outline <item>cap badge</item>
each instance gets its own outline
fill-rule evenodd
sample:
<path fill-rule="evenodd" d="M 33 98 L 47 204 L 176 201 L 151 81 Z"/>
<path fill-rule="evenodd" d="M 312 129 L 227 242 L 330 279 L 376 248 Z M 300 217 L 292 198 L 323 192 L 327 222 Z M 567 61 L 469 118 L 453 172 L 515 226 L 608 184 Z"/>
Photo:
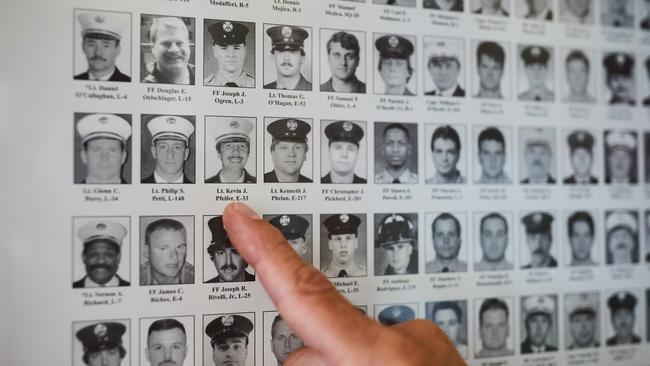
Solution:
<path fill-rule="evenodd" d="M 541 52 L 540 48 L 536 47 L 535 47 L 531 49 L 531 54 L 536 57 L 539 56 L 540 56 Z"/>
<path fill-rule="evenodd" d="M 233 26 L 231 22 L 229 21 L 227 21 L 223 23 L 223 28 L 225 32 L 231 32 L 233 30 Z"/>
<path fill-rule="evenodd" d="M 399 45 L 399 41 L 397 37 L 395 36 L 390 36 L 388 40 L 388 43 L 391 48 L 395 48 Z"/>
<path fill-rule="evenodd" d="M 230 127 L 233 129 L 239 129 L 240 127 L 240 123 L 237 121 L 231 121 L 230 123 Z"/>
<path fill-rule="evenodd" d="M 349 216 L 346 214 L 341 214 L 339 218 L 342 223 L 347 223 L 349 220 Z"/>
<path fill-rule="evenodd" d="M 298 125 L 297 121 L 292 119 L 288 121 L 287 122 L 287 128 L 291 131 L 295 131 L 297 129 Z"/>
<path fill-rule="evenodd" d="M 95 22 L 99 23 L 103 23 L 105 21 L 105 17 L 102 15 L 98 15 L 94 18 Z"/>
<path fill-rule="evenodd" d="M 230 327 L 233 325 L 234 321 L 234 319 L 232 315 L 227 315 L 221 318 L 223 319 L 221 320 L 224 327 Z"/>
<path fill-rule="evenodd" d="M 350 132 L 353 128 L 352 123 L 351 123 L 347 121 L 343 123 L 343 128 L 346 132 Z"/>
<path fill-rule="evenodd" d="M 579 141 L 584 141 L 585 139 L 585 134 L 581 132 L 581 133 L 578 134 L 577 137 Z"/>
<path fill-rule="evenodd" d="M 532 218 L 534 222 L 539 223 L 542 221 L 542 215 L 539 213 L 535 213 L 537 214 L 534 214 Z"/>
<path fill-rule="evenodd" d="M 174 124 L 176 123 L 176 119 L 172 117 L 168 117 L 170 118 L 167 118 L 166 122 L 169 124 Z"/>
<path fill-rule="evenodd" d="M 287 26 L 284 26 L 282 29 L 282 36 L 285 38 L 290 38 L 292 35 L 292 31 L 291 27 Z"/>
<path fill-rule="evenodd" d="M 624 64 L 625 60 L 625 58 L 623 54 L 618 54 L 616 58 L 616 62 L 621 65 Z"/>
<path fill-rule="evenodd" d="M 104 117 L 100 117 L 98 120 L 99 123 L 104 124 L 108 123 L 109 121 L 108 117 L 102 116 Z"/>
<path fill-rule="evenodd" d="M 400 316 L 402 312 L 401 308 L 397 307 L 396 307 L 392 309 L 392 313 L 393 317 L 397 318 L 400 317 Z"/>
<path fill-rule="evenodd" d="M 102 324 L 104 323 L 98 323 L 94 328 L 94 332 L 95 336 L 99 338 L 107 336 L 106 335 L 108 330 L 107 329 L 106 325 Z"/>
<path fill-rule="evenodd" d="M 108 227 L 103 223 L 98 223 L 96 226 L 96 230 L 101 231 L 105 230 Z"/>
<path fill-rule="evenodd" d="M 290 217 L 286 215 L 282 215 L 280 219 L 280 224 L 283 226 L 288 226 L 290 223 Z"/>

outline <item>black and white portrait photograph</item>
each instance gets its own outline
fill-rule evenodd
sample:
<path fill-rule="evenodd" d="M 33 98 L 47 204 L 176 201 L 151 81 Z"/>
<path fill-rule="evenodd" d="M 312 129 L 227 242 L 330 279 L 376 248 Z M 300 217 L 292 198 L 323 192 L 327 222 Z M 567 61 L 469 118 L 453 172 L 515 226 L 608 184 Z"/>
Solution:
<path fill-rule="evenodd" d="M 468 0 L 470 4 L 470 10 L 472 14 L 481 15 L 485 15 L 497 17 L 510 17 L 510 0 Z M 514 0 L 517 1 L 522 1 L 520 0 Z"/>
<path fill-rule="evenodd" d="M 445 334 L 454 345 L 463 358 L 468 359 L 468 341 L 469 337 L 468 330 L 468 309 L 467 300 L 455 300 L 453 301 L 448 301 L 426 302 L 425 311 L 425 317 L 435 323 Z"/>
<path fill-rule="evenodd" d="M 601 167 L 602 167 L 599 136 L 595 130 L 579 128 L 580 129 L 568 129 L 563 131 L 562 158 L 562 182 L 566 185 L 595 185 L 599 183 L 602 174 Z"/>
<path fill-rule="evenodd" d="M 271 214 L 264 215 L 264 219 L 280 231 L 291 246 L 301 257 L 306 263 L 313 264 L 313 218 L 311 214 Z"/>
<path fill-rule="evenodd" d="M 623 184 L 634 184 L 638 183 L 638 170 L 637 166 L 638 150 L 637 131 L 628 129 L 608 129 L 604 131 L 604 143 L 605 147 L 604 152 L 605 167 L 604 171 L 606 184 L 618 185 Z"/>
<path fill-rule="evenodd" d="M 467 220 L 467 214 L 458 212 L 425 213 L 425 236 L 423 241 L 425 246 L 425 270 L 426 274 L 461 272 L 467 272 L 468 268 L 469 251 L 468 246 L 469 246 Z"/>
<path fill-rule="evenodd" d="M 195 148 L 196 144 L 195 135 L 195 116 L 179 115 L 151 115 L 143 114 L 141 118 L 141 143 L 140 147 L 141 165 L 141 183 L 155 184 L 190 184 L 195 182 Z"/>
<path fill-rule="evenodd" d="M 106 216 L 104 217 L 73 217 L 73 224 L 73 280 L 72 288 L 122 287 L 130 286 L 131 276 L 131 248 L 130 233 L 131 225 L 129 216 Z"/>
<path fill-rule="evenodd" d="M 194 262 L 194 216 L 140 216 L 140 231 L 139 235 L 140 241 L 139 253 L 140 259 L 140 286 L 190 284 L 194 284 L 195 279 Z"/>
<path fill-rule="evenodd" d="M 532 45 L 517 45 L 517 51 L 519 56 L 517 69 L 518 73 L 518 81 L 517 85 L 518 95 L 518 100 L 528 102 L 553 102 L 555 99 L 555 74 L 554 49 L 548 46 Z"/>
<path fill-rule="evenodd" d="M 643 107 L 650 108 L 650 52 L 644 54 L 641 58 L 642 65 L 640 68 L 642 69 L 641 74 L 639 78 L 640 83 L 639 90 L 641 98 L 641 103 Z M 650 0 L 648 0 L 649 5 L 650 4 Z"/>
<path fill-rule="evenodd" d="M 358 94 L 366 92 L 366 88 L 367 74 L 366 67 L 369 63 L 366 54 L 366 33 L 360 31 L 342 30 L 321 28 L 320 33 L 320 48 L 321 52 L 320 73 L 320 92 L 327 92 L 352 93 Z M 326 55 L 326 63 L 324 61 Z"/>
<path fill-rule="evenodd" d="M 92 113 L 74 113 L 74 183 L 79 184 L 131 184 L 132 127 L 131 123 L 133 116 L 126 114 Z"/>
<path fill-rule="evenodd" d="M 264 326 L 263 333 L 263 366 L 282 366 L 291 353 L 305 345 L 303 341 L 293 329 L 288 324 L 277 311 L 265 311 L 263 314 L 263 322 Z"/>
<path fill-rule="evenodd" d="M 634 14 L 636 10 L 634 4 L 635 0 L 600 0 L 600 13 L 601 25 L 615 28 L 632 30 L 635 26 L 635 21 Z"/>
<path fill-rule="evenodd" d="M 424 131 L 426 139 L 428 143 L 426 152 L 424 157 L 426 178 L 424 183 L 433 185 L 444 184 L 463 184 L 467 182 L 467 155 L 468 147 L 466 143 L 466 126 L 462 125 L 445 125 L 425 124 Z"/>
<path fill-rule="evenodd" d="M 490 41 L 480 41 L 474 40 L 471 47 L 472 61 L 471 66 L 472 74 L 472 93 L 475 98 L 486 99 L 494 99 L 499 100 L 510 99 L 511 77 L 512 79 L 510 64 L 510 45 L 504 42 Z"/>
<path fill-rule="evenodd" d="M 73 74 L 75 80 L 111 82 L 131 82 L 131 44 L 132 40 L 131 31 L 131 13 L 78 9 L 74 9 L 74 67 Z"/>
<path fill-rule="evenodd" d="M 638 20 L 639 28 L 643 31 L 650 31 L 650 0 L 644 0 L 637 3 L 639 7 L 637 13 L 639 16 Z"/>
<path fill-rule="evenodd" d="M 203 361 L 202 365 L 209 366 L 227 366 L 231 365 L 248 366 L 255 366 L 256 343 L 255 334 L 255 313 L 252 312 L 248 313 L 235 313 L 208 315 L 203 315 L 203 350 L 202 355 Z"/>
<path fill-rule="evenodd" d="M 116 320 L 101 320 L 79 321 L 72 323 L 72 329 L 74 337 L 72 345 L 72 350 L 73 354 L 72 361 L 72 366 L 130 366 L 132 357 L 131 340 L 131 324 L 129 319 L 120 319 Z"/>
<path fill-rule="evenodd" d="M 646 157 L 643 162 L 644 169 L 645 181 L 646 185 L 650 184 L 650 158 L 648 158 L 650 155 L 650 132 L 644 132 L 644 152 L 645 150 L 644 156 Z"/>
<path fill-rule="evenodd" d="M 257 150 L 256 117 L 218 116 L 205 116 L 205 143 L 204 147 L 205 159 L 205 183 L 234 183 L 253 184 L 257 182 Z"/>
<path fill-rule="evenodd" d="M 514 341 L 515 343 L 514 320 L 515 310 L 512 297 L 491 297 L 493 298 L 477 299 L 474 300 L 475 323 L 474 330 L 475 334 L 474 351 L 475 358 L 486 358 L 510 356 L 514 354 Z"/>
<path fill-rule="evenodd" d="M 555 220 L 555 213 L 550 211 L 531 211 L 521 213 L 520 218 L 519 242 L 521 243 L 519 248 L 521 269 L 548 269 L 557 268 L 559 264 L 559 254 L 560 252 L 558 243 L 560 237 L 557 226 L 557 220 Z"/>
<path fill-rule="evenodd" d="M 536 353 L 557 352 L 559 343 L 558 304 L 557 295 L 531 295 L 521 297 L 520 325 L 520 351 L 522 355 Z"/>
<path fill-rule="evenodd" d="M 366 214 L 346 213 L 338 213 L 334 214 L 320 214 L 320 267 L 322 273 L 329 278 L 364 277 L 368 275 L 367 266 L 367 219 Z"/>
<path fill-rule="evenodd" d="M 560 242 L 563 243 L 563 256 L 566 267 L 578 267 L 583 268 L 591 266 L 596 266 L 602 263 L 602 224 L 601 213 L 596 210 L 583 208 L 564 212 L 564 221 L 561 225 L 561 229 L 562 233 Z"/>
<path fill-rule="evenodd" d="M 559 0 L 559 21 L 568 25 L 593 26 L 594 25 L 595 9 L 595 0 Z"/>
<path fill-rule="evenodd" d="M 418 184 L 418 129 L 416 123 L 382 122 L 375 122 L 374 143 L 374 160 L 375 184 Z"/>
<path fill-rule="evenodd" d="M 255 88 L 256 57 L 255 52 L 256 48 L 255 27 L 255 22 L 244 22 L 233 20 L 224 20 L 204 19 L 203 43 L 203 64 L 204 86 L 247 88 Z"/>
<path fill-rule="evenodd" d="M 311 183 L 313 179 L 313 152 L 310 152 L 310 145 L 313 145 L 313 135 L 312 130 L 313 120 L 309 118 L 288 118 L 264 117 L 265 128 L 264 149 L 264 183 Z"/>
<path fill-rule="evenodd" d="M 184 366 L 191 366 L 195 365 L 194 359 L 195 349 L 194 325 L 195 321 L 194 316 L 190 315 L 181 316 L 157 317 L 153 318 L 149 317 L 139 319 L 140 325 L 139 343 L 141 347 L 138 364 L 144 366 L 161 366 L 165 365 Z"/>
<path fill-rule="evenodd" d="M 541 21 L 550 22 L 554 20 L 554 0 L 514 0 L 515 2 L 516 17 L 530 21 Z"/>
<path fill-rule="evenodd" d="M 374 236 L 375 240 L 374 265 L 375 276 L 392 275 L 399 275 L 418 274 L 418 268 L 419 251 L 418 244 L 418 217 L 417 213 L 376 213 L 374 216 Z"/>
<path fill-rule="evenodd" d="M 644 212 L 645 233 L 645 261 L 646 263 L 650 263 L 650 209 L 649 209 Z"/>
<path fill-rule="evenodd" d="M 311 27 L 287 25 L 264 24 L 263 61 L 264 89 L 292 90 L 303 91 L 312 91 L 312 44 L 313 36 Z"/>
<path fill-rule="evenodd" d="M 203 266 L 204 270 L 203 279 L 203 283 L 212 283 L 252 282 L 256 280 L 253 268 L 248 264 L 233 245 L 224 227 L 222 216 L 203 216 Z"/>
<path fill-rule="evenodd" d="M 373 5 L 374 4 L 383 5 L 387 5 L 405 7 L 409 7 L 414 8 L 416 5 L 416 0 L 372 0 Z"/>
<path fill-rule="evenodd" d="M 497 126 L 475 126 L 473 129 L 473 136 L 472 140 L 475 151 L 471 156 L 473 176 L 476 184 L 492 184 L 508 185 L 513 183 L 514 161 L 514 146 L 513 132 L 511 127 Z"/>
<path fill-rule="evenodd" d="M 559 63 L 560 81 L 561 99 L 564 103 L 587 104 L 591 104 L 596 102 L 596 72 L 600 70 L 599 66 L 595 61 L 595 54 L 593 50 L 580 49 L 574 48 L 562 48 L 560 51 L 560 59 Z"/>
<path fill-rule="evenodd" d="M 424 82 L 424 94 L 429 96 L 446 97 L 465 97 L 467 88 L 465 78 L 465 73 L 467 66 L 464 48 L 464 40 L 459 38 L 452 38 L 424 36 L 423 59 L 424 64 L 428 73 L 423 76 Z"/>
<path fill-rule="evenodd" d="M 140 63 L 140 76 L 142 83 L 149 83 L 183 85 L 195 85 L 195 38 L 195 18 L 162 15 L 155 15 L 141 14 L 140 40 L 141 44 L 140 49 L 141 54 Z"/>
<path fill-rule="evenodd" d="M 640 229 L 638 212 L 635 210 L 615 209 L 617 210 L 607 210 L 605 213 L 605 231 L 606 263 L 609 265 L 617 265 L 634 264 L 639 263 L 639 251 Z"/>
<path fill-rule="evenodd" d="M 464 0 L 423 0 L 423 8 L 426 9 L 445 11 L 449 11 L 462 13 L 464 10 Z"/>
<path fill-rule="evenodd" d="M 416 96 L 418 92 L 417 73 L 417 55 L 416 48 L 417 44 L 415 36 L 379 33 L 373 33 L 374 54 L 373 73 L 374 89 L 374 93 L 382 95 L 411 96 Z"/>
<path fill-rule="evenodd" d="M 516 246 L 516 242 L 514 239 L 513 213 L 508 211 L 486 211 L 482 212 L 475 212 L 473 217 L 475 245 L 474 246 L 474 271 L 478 272 L 489 271 L 509 271 L 514 269 L 514 262 Z"/>
<path fill-rule="evenodd" d="M 402 303 L 400 304 L 379 304 L 374 306 L 375 319 L 383 326 L 390 326 L 395 325 L 409 321 L 414 320 L 418 317 L 418 303 Z"/>
<path fill-rule="evenodd" d="M 564 295 L 564 332 L 565 348 L 570 351 L 573 350 L 582 350 L 586 349 L 599 348 L 601 344 L 601 319 L 600 296 L 598 292 L 583 292 L 579 293 L 569 293 Z"/>
<path fill-rule="evenodd" d="M 519 132 L 519 169 L 520 183 L 527 185 L 551 185 L 556 184 L 557 160 L 556 131 L 552 128 L 530 127 L 520 127 Z"/>
<path fill-rule="evenodd" d="M 320 182 L 326 184 L 363 184 L 367 183 L 367 126 L 365 121 L 331 120 L 321 120 L 321 139 Z"/>
<path fill-rule="evenodd" d="M 642 312 L 641 297 L 640 291 L 635 289 L 621 289 L 621 290 L 606 291 L 605 296 L 607 314 L 603 318 L 605 325 L 605 329 L 606 345 L 609 347 L 614 346 L 638 344 L 641 343 Z"/>
<path fill-rule="evenodd" d="M 614 51 L 603 53 L 603 70 L 604 80 L 603 95 L 603 103 L 613 106 L 635 106 L 637 94 L 635 79 L 635 58 L 633 53 L 621 51 Z"/>

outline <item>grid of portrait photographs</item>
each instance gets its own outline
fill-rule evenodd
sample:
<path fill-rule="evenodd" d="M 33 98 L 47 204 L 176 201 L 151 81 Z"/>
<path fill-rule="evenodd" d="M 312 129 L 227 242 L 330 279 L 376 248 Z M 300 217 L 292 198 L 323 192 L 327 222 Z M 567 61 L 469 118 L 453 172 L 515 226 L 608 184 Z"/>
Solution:
<path fill-rule="evenodd" d="M 281 234 L 300 257 L 327 277 L 361 312 L 386 327 L 422 318 L 437 324 L 469 365 L 636 365 L 646 361 L 650 347 L 650 287 L 645 280 L 650 263 L 650 21 L 650 0 L 363 0 L 295 1 L 298 10 L 288 15 L 252 0 L 242 0 L 252 14 L 209 3 L 223 12 L 203 13 L 195 3 L 181 11 L 73 8 L 73 85 L 111 93 L 105 100 L 75 105 L 65 126 L 74 149 L 68 154 L 72 188 L 83 192 L 84 201 L 70 218 L 70 280 L 73 295 L 87 299 L 71 323 L 71 365 L 282 365 L 293 351 L 306 345 L 267 298 L 258 274 L 231 242 L 221 212 L 228 202 L 246 201 Z M 137 294 L 144 307 L 132 312 Z"/>

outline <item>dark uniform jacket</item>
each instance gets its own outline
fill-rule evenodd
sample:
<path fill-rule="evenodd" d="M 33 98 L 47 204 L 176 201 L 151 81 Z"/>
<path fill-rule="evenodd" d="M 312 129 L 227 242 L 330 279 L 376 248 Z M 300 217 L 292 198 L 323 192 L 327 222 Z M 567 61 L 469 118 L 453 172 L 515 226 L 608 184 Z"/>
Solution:
<path fill-rule="evenodd" d="M 299 82 L 296 84 L 295 88 L 290 90 L 300 90 L 311 91 L 312 89 L 312 83 L 306 80 L 301 73 Z M 274 82 L 264 85 L 264 89 L 278 89 L 277 85 L 277 81 L 274 81 Z"/>
<path fill-rule="evenodd" d="M 73 283 L 73 288 L 85 288 L 84 283 L 87 276 L 84 276 L 83 278 Z M 121 287 L 123 287 L 130 286 L 130 282 L 126 281 L 122 279 L 117 275 L 115 276 L 117 277 L 119 282 L 118 286 Z"/>
<path fill-rule="evenodd" d="M 367 180 L 363 178 L 359 177 L 355 174 L 354 173 L 352 184 L 363 184 L 367 183 Z M 328 173 L 328 174 L 321 178 L 321 183 L 326 183 L 331 184 L 332 182 L 331 177 L 331 173 Z"/>
<path fill-rule="evenodd" d="M 255 281 L 255 275 L 251 274 L 246 271 L 244 271 L 244 282 L 250 282 Z M 226 281 L 221 281 L 220 276 L 217 276 L 207 281 L 204 282 L 206 283 L 221 283 Z"/>
<path fill-rule="evenodd" d="M 87 183 L 85 178 L 81 183 L 84 184 L 116 184 L 114 183 Z M 118 184 L 130 184 L 129 182 L 124 179 L 125 178 L 120 177 L 120 183 Z"/>
<path fill-rule="evenodd" d="M 406 274 L 417 274 L 418 272 L 418 259 L 417 252 L 413 251 L 411 255 Z M 392 266 L 388 265 L 385 270 L 384 275 L 393 275 L 397 274 Z"/>
<path fill-rule="evenodd" d="M 349 93 L 366 93 L 366 84 L 360 81 L 355 77 L 355 80 L 353 81 L 354 85 L 353 90 Z M 324 83 L 320 85 L 320 91 L 325 92 L 335 92 L 337 91 L 333 89 L 332 84 L 332 78 L 330 78 Z"/>
<path fill-rule="evenodd" d="M 435 0 L 424 0 L 423 4 L 423 8 L 427 9 L 431 9 L 440 10 L 440 9 Z M 453 11 L 462 12 L 463 10 L 463 1 L 461 0 L 456 0 L 453 5 L 449 10 L 449 11 Z"/>
<path fill-rule="evenodd" d="M 244 179 L 243 183 L 256 183 L 256 177 L 255 177 L 251 175 L 244 169 Z M 220 171 L 215 175 L 211 177 L 210 177 L 205 180 L 205 183 L 222 183 L 220 177 Z"/>
<path fill-rule="evenodd" d="M 616 336 L 615 336 L 608 338 L 606 341 L 607 346 L 623 345 L 618 343 Z M 639 336 L 632 334 L 632 340 L 631 344 L 637 344 L 641 342 L 641 340 Z"/>
<path fill-rule="evenodd" d="M 120 72 L 118 68 L 116 67 L 114 72 L 111 76 L 107 81 L 129 82 L 131 81 L 131 80 L 130 76 L 128 76 Z M 89 73 L 88 71 L 81 74 L 74 76 L 75 81 L 76 80 L 89 80 Z"/>
<path fill-rule="evenodd" d="M 452 95 L 452 96 L 457 97 L 464 97 L 465 95 L 465 91 L 459 86 L 457 86 Z M 432 96 L 438 96 L 437 91 L 438 90 L 432 90 L 434 91 L 425 92 L 425 95 Z"/>
<path fill-rule="evenodd" d="M 271 183 L 279 183 L 275 170 L 272 171 L 264 174 L 264 182 Z M 300 174 L 297 181 L 299 183 L 310 183 L 313 181 L 312 180 Z"/>
<path fill-rule="evenodd" d="M 154 83 L 171 84 L 175 84 L 167 79 L 165 75 L 160 72 L 156 65 L 153 70 L 153 71 L 147 75 L 145 77 L 142 81 L 144 83 Z M 189 77 L 190 81 L 189 80 L 189 85 L 195 85 L 195 69 L 194 65 L 188 64 Z"/>
<path fill-rule="evenodd" d="M 549 176 L 548 175 L 546 182 L 546 184 L 555 184 L 556 182 L 556 181 L 553 177 Z M 528 178 L 526 178 L 521 181 L 521 184 L 531 184 L 530 179 Z"/>
<path fill-rule="evenodd" d="M 564 179 L 563 182 L 565 184 L 578 184 L 576 179 L 575 176 L 572 175 Z M 590 176 L 589 180 L 589 184 L 596 184 L 598 183 L 598 179 L 592 176 Z"/>
<path fill-rule="evenodd" d="M 529 338 L 526 338 L 521 344 L 521 353 L 524 354 L 530 354 L 535 353 L 533 349 Z M 545 352 L 554 352 L 558 350 L 557 347 L 556 347 L 546 344 L 545 347 Z"/>
<path fill-rule="evenodd" d="M 543 268 L 556 268 L 558 264 L 555 258 L 551 256 L 549 262 L 549 264 L 545 267 Z M 522 265 L 522 269 L 533 269 L 532 264 L 528 264 L 523 266 Z"/>
<path fill-rule="evenodd" d="M 156 183 L 153 172 L 151 175 L 141 180 L 141 183 Z M 183 184 L 193 184 L 194 182 L 188 179 L 186 175 L 183 175 Z"/>

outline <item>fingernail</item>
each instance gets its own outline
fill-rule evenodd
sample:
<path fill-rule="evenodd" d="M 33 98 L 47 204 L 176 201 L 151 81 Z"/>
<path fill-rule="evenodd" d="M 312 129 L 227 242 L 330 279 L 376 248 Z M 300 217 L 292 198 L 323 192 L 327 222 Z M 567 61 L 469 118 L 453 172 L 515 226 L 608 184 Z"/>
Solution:
<path fill-rule="evenodd" d="M 248 218 L 255 220 L 261 220 L 261 217 L 252 209 L 248 206 L 246 204 L 237 202 L 234 205 L 235 210 Z"/>

